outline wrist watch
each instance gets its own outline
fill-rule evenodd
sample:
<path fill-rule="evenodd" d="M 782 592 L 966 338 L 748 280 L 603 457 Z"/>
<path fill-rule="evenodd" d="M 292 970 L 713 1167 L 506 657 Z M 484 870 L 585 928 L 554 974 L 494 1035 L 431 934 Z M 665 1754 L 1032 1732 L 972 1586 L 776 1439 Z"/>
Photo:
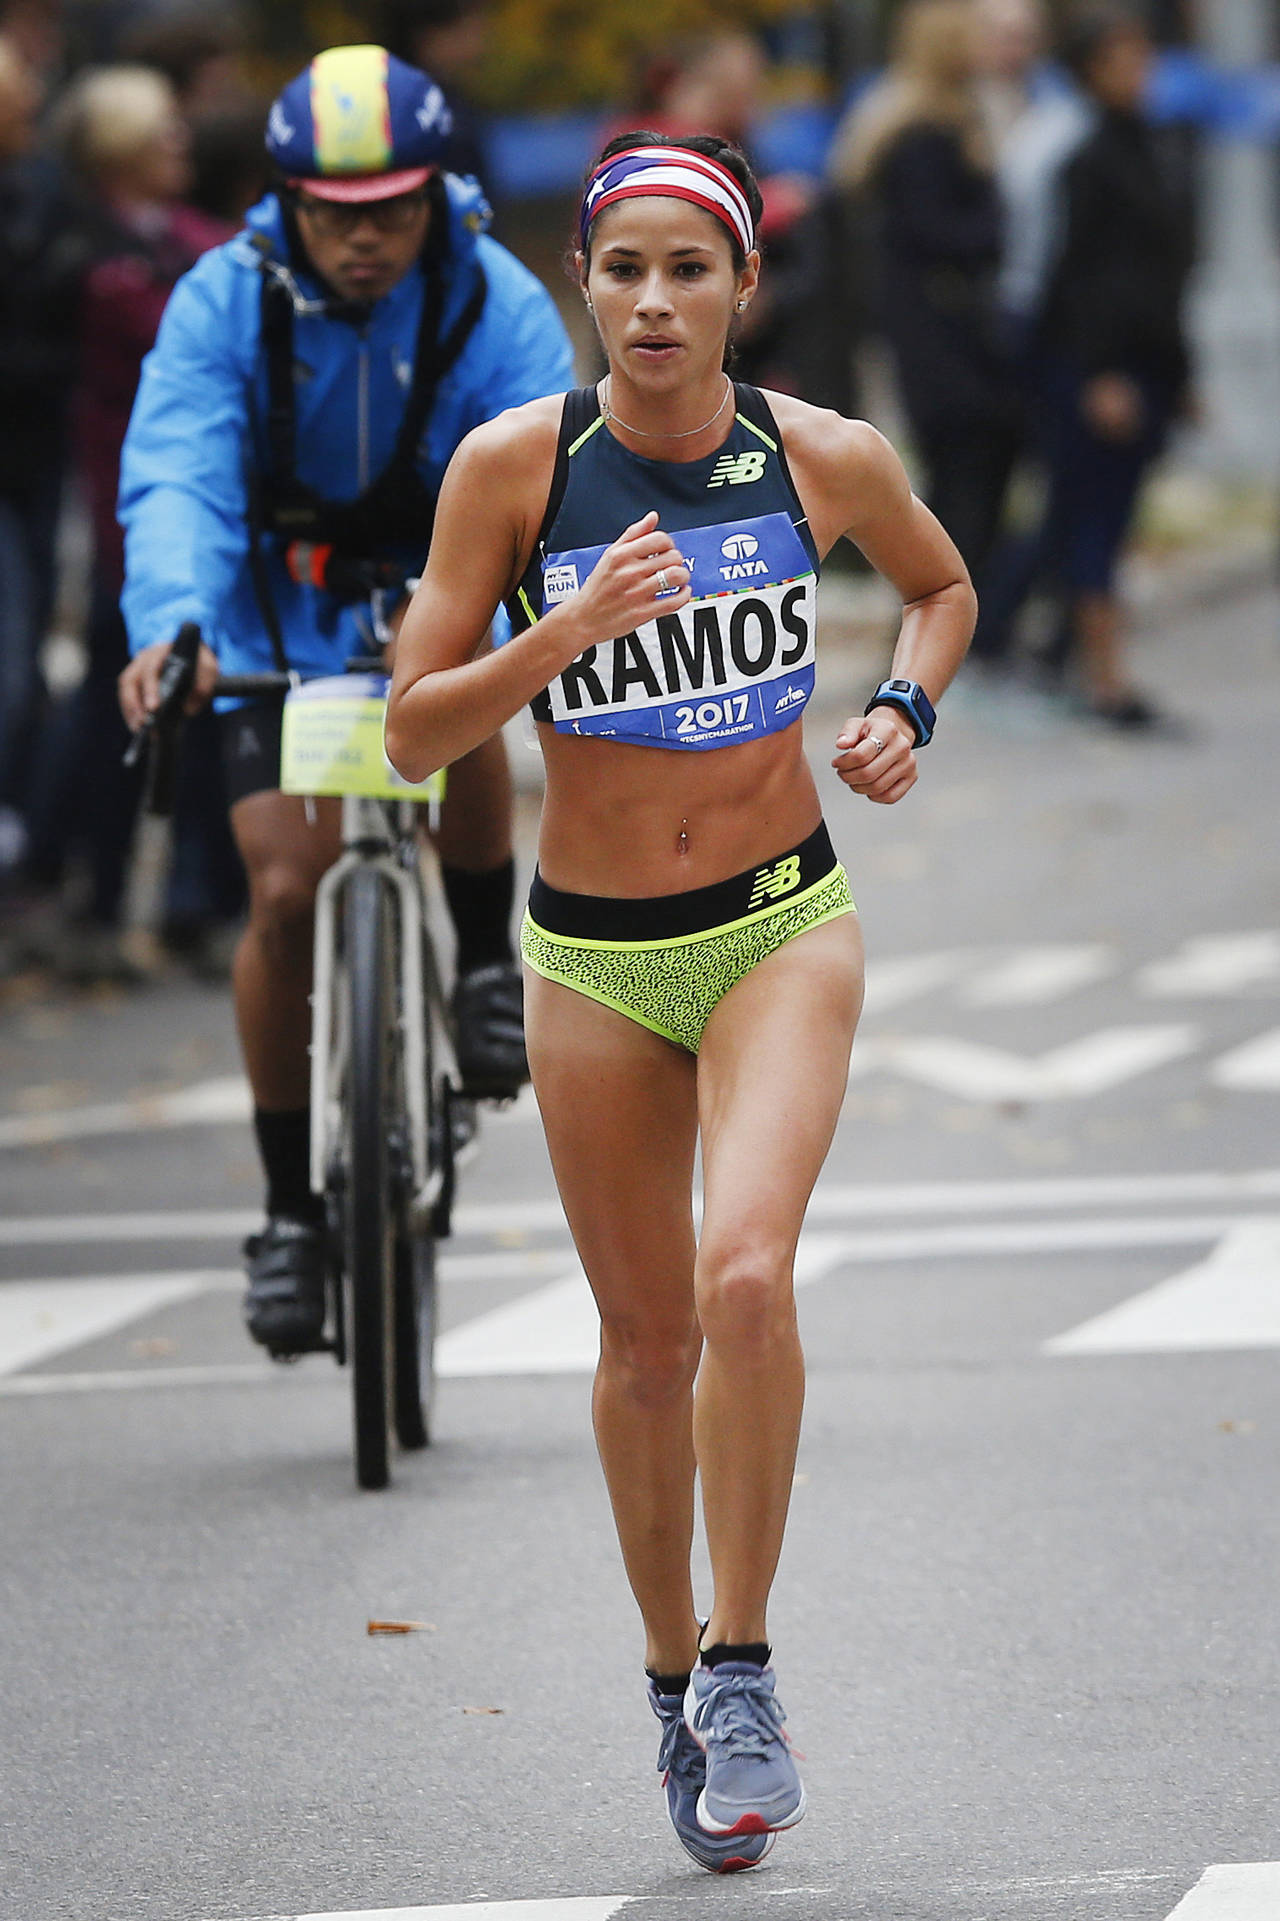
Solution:
<path fill-rule="evenodd" d="M 864 710 L 864 715 L 870 714 L 874 707 L 889 706 L 898 709 L 908 717 L 915 729 L 917 749 L 928 743 L 933 734 L 936 717 L 935 709 L 919 683 L 905 678 L 890 678 L 881 682 Z"/>

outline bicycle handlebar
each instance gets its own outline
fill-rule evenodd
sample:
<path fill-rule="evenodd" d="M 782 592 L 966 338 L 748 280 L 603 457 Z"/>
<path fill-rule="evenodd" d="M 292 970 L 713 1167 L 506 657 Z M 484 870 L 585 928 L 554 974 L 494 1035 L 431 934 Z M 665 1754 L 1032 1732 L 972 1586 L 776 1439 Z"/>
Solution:
<path fill-rule="evenodd" d="M 131 738 L 124 756 L 125 767 L 133 767 L 149 748 L 145 810 L 152 815 L 165 816 L 172 814 L 177 755 L 177 734 L 184 717 L 184 707 L 194 681 L 202 631 L 196 623 L 183 623 L 160 673 L 158 706 L 148 714 Z M 212 697 L 247 698 L 284 696 L 296 682 L 288 672 L 268 671 L 220 676 L 212 690 Z M 383 672 L 381 656 L 349 658 L 343 665 L 347 673 Z"/>

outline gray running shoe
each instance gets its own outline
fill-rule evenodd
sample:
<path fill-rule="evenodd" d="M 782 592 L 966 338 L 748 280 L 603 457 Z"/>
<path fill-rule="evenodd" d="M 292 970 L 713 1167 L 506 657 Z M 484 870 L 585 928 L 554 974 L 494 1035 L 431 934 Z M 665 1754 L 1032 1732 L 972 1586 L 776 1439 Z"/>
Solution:
<path fill-rule="evenodd" d="M 722 1662 L 715 1668 L 695 1667 L 683 1702 L 686 1725 L 706 1756 L 707 1779 L 696 1808 L 698 1824 L 711 1835 L 752 1835 L 795 1827 L 805 1812 L 805 1794 L 783 1730 L 784 1713 L 774 1697 L 774 1671 L 748 1662 Z"/>
<path fill-rule="evenodd" d="M 727 1873 L 749 1869 L 761 1861 L 774 1845 L 774 1835 L 768 1832 L 725 1837 L 707 1832 L 697 1823 L 696 1804 L 706 1782 L 706 1764 L 704 1754 L 684 1722 L 684 1695 L 661 1695 L 651 1679 L 648 1684 L 649 1702 L 662 1727 L 658 1764 L 662 1777 L 670 1820 L 678 1840 L 696 1863 L 711 1873 Z"/>

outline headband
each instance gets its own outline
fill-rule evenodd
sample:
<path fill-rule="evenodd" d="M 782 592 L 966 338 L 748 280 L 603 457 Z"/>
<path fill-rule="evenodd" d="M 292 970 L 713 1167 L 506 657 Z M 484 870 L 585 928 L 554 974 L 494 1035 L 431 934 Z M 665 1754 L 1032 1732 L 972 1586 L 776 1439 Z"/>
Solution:
<path fill-rule="evenodd" d="M 580 220 L 581 243 L 585 251 L 590 224 L 603 209 L 625 198 L 654 195 L 680 198 L 706 209 L 726 226 L 747 255 L 755 247 L 752 215 L 740 184 L 725 166 L 691 149 L 671 147 L 643 147 L 615 154 L 600 164 L 589 181 L 582 204 Z"/>

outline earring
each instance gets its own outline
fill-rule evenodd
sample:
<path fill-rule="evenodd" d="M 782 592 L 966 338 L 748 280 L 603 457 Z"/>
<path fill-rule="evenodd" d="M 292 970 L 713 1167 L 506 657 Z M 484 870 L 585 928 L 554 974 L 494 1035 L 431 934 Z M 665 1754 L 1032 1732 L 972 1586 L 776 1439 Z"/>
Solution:
<path fill-rule="evenodd" d="M 744 299 L 740 299 L 736 304 L 736 311 L 740 313 L 744 311 L 747 305 L 747 301 Z"/>
<path fill-rule="evenodd" d="M 586 307 L 589 312 L 594 313 L 594 308 L 592 300 L 588 297 L 584 299 Z"/>

